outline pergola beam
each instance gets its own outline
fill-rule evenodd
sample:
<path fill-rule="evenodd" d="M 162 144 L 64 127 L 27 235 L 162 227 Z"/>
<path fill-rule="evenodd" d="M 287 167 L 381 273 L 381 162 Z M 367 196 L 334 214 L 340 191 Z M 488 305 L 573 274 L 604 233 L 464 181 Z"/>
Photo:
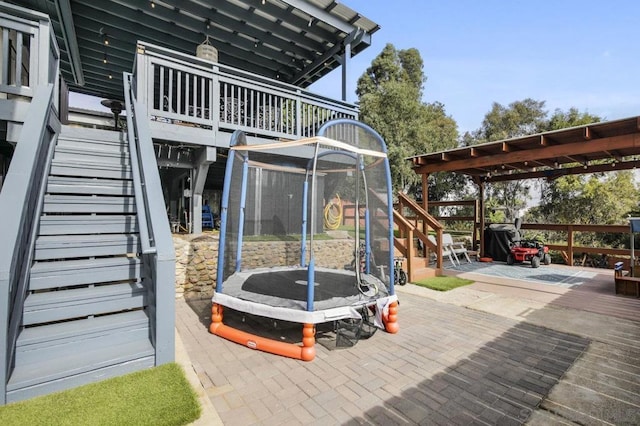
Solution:
<path fill-rule="evenodd" d="M 429 164 L 416 168 L 416 173 L 431 173 L 439 171 L 452 171 L 485 167 L 491 167 L 496 164 L 521 163 L 537 160 L 571 156 L 600 152 L 604 150 L 640 149 L 640 135 L 636 134 L 630 134 L 570 143 L 550 146 L 543 149 L 537 149 L 523 150 L 488 156 L 462 159 L 441 164 Z"/>

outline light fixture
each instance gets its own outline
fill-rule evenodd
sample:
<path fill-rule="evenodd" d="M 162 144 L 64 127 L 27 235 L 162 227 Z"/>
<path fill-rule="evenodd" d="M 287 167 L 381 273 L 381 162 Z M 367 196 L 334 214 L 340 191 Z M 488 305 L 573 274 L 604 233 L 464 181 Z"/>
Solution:
<path fill-rule="evenodd" d="M 501 168 L 504 170 L 506 166 L 503 164 L 502 163 Z"/>
<path fill-rule="evenodd" d="M 311 27 L 313 23 L 313 18 L 310 18 L 309 22 L 308 23 L 308 27 Z"/>
<path fill-rule="evenodd" d="M 108 63 L 106 52 L 103 57 L 103 63 L 106 64 L 107 64 L 107 61 Z"/>
<path fill-rule="evenodd" d="M 152 1 L 150 3 L 151 8 L 155 8 L 155 3 L 156 2 Z"/>
<path fill-rule="evenodd" d="M 255 40 L 254 43 L 254 48 L 257 48 L 258 46 L 258 40 Z"/>
<path fill-rule="evenodd" d="M 211 22 L 208 18 L 206 21 L 206 28 L 209 29 L 210 29 L 210 26 Z"/>
<path fill-rule="evenodd" d="M 109 79 L 113 79 L 113 75 L 110 73 L 109 72 L 108 77 Z"/>
<path fill-rule="evenodd" d="M 109 45 L 109 39 L 106 33 L 104 34 L 103 35 L 103 41 L 104 45 Z"/>
<path fill-rule="evenodd" d="M 261 4 L 262 2 L 262 5 L 265 5 L 266 1 L 267 0 L 262 0 Z"/>

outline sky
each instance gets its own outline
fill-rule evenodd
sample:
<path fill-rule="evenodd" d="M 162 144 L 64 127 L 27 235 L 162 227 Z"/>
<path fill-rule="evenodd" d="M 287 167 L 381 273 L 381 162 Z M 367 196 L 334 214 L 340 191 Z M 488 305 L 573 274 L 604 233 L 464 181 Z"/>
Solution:
<path fill-rule="evenodd" d="M 460 134 L 478 129 L 494 101 L 504 105 L 528 98 L 544 102 L 550 114 L 557 109 L 565 111 L 572 107 L 611 120 L 640 115 L 640 0 L 611 0 L 607 2 L 588 0 L 453 0 L 339 0 L 344 4 L 379 24 L 381 29 L 372 35 L 372 45 L 351 60 L 348 70 L 348 102 L 358 101 L 355 92 L 357 80 L 388 42 L 398 49 L 417 48 L 422 56 L 426 80 L 423 101 L 444 103 L 446 113 L 456 120 Z M 337 99 L 341 98 L 341 70 L 337 69 L 311 86 L 310 90 Z"/>

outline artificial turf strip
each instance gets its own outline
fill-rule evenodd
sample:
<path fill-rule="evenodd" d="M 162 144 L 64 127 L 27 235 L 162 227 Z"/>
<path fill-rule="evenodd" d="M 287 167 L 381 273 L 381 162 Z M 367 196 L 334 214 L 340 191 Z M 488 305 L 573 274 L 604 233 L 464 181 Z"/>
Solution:
<path fill-rule="evenodd" d="M 416 285 L 428 288 L 439 291 L 446 291 L 473 283 L 474 281 L 466 279 L 459 278 L 454 276 L 442 276 L 436 277 L 427 278 L 413 282 L 412 283 Z"/>
<path fill-rule="evenodd" d="M 162 425 L 172 426 L 188 424 L 199 418 L 201 410 L 197 396 L 187 380 L 181 367 L 176 362 L 60 392 L 0 407 L 0 424 L 4 426 L 17 425 Z"/>

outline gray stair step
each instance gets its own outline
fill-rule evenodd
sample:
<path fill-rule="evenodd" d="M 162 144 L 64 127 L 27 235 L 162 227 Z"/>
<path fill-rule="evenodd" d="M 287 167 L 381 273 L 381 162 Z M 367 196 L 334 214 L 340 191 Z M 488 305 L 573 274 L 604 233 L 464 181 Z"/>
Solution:
<path fill-rule="evenodd" d="M 136 213 L 135 198 L 133 197 L 99 196 L 45 195 L 43 209 L 43 213 L 102 213 L 131 214 Z"/>
<path fill-rule="evenodd" d="M 23 311 L 23 324 L 26 326 L 38 324 L 117 312 L 145 307 L 147 303 L 147 293 L 143 285 L 139 282 L 133 283 L 114 284 L 70 289 L 56 291 L 33 293 L 29 294 L 25 300 Z"/>
<path fill-rule="evenodd" d="M 124 144 L 125 140 L 123 134 L 119 131 L 99 129 L 93 129 L 85 127 L 66 126 L 62 126 L 60 138 L 64 140 L 83 140 L 90 143 L 99 142 L 117 143 Z"/>
<path fill-rule="evenodd" d="M 69 177 L 49 176 L 47 186 L 47 193 L 66 194 L 108 195 L 119 196 L 134 196 L 133 182 L 129 180 L 121 180 L 75 177 Z"/>
<path fill-rule="evenodd" d="M 124 327 L 115 327 L 111 328 L 103 327 L 98 331 L 94 333 L 85 333 L 78 325 L 76 334 L 63 339 L 43 340 L 40 344 L 17 347 L 15 357 L 15 366 L 19 367 L 26 364 L 31 364 L 42 360 L 43 356 L 50 357 L 56 357 L 67 354 L 76 349 L 78 342 L 83 342 L 90 347 L 96 344 L 103 339 L 107 339 L 115 345 L 133 341 L 148 340 L 150 335 L 148 317 L 147 321 Z M 81 323 L 92 320 L 92 318 L 81 320 L 70 322 L 72 323 Z M 35 330 L 45 329 L 50 326 L 43 326 L 41 327 L 31 327 Z M 42 334 L 46 330 L 41 330 Z"/>
<path fill-rule="evenodd" d="M 141 262 L 139 258 L 120 257 L 108 258 L 46 262 L 36 262 L 31 269 L 30 290 L 39 290 L 106 282 L 130 280 L 139 280 L 141 276 Z"/>
<path fill-rule="evenodd" d="M 105 233 L 133 233 L 138 232 L 138 224 L 136 215 L 47 215 L 41 217 L 39 235 L 63 235 Z"/>
<path fill-rule="evenodd" d="M 109 339 L 104 338 L 90 346 L 86 342 L 80 341 L 65 354 L 51 357 L 44 352 L 40 361 L 17 366 L 13 371 L 7 385 L 7 397 L 8 403 L 79 386 L 147 368 L 154 367 L 154 348 L 148 339 L 138 340 L 116 344 Z"/>
<path fill-rule="evenodd" d="M 132 179 L 131 167 L 127 165 L 112 164 L 96 162 L 84 162 L 72 163 L 63 160 L 53 159 L 51 164 L 50 175 L 67 176 L 94 177 L 98 177 L 114 179 Z"/>
<path fill-rule="evenodd" d="M 123 331 L 136 329 L 149 326 L 149 317 L 143 309 L 115 314 L 70 321 L 23 329 L 16 342 L 16 352 L 22 352 L 41 348 L 51 345 L 65 344 L 79 340 L 102 336 Z"/>
<path fill-rule="evenodd" d="M 115 255 L 131 253 L 140 253 L 140 247 L 138 235 L 134 234 L 100 234 L 98 235 L 67 235 L 41 236 L 37 238 L 35 246 L 35 260 L 43 260 L 86 257 L 93 257 Z"/>
<path fill-rule="evenodd" d="M 54 154 L 54 159 L 60 162 L 79 163 L 79 162 L 100 163 L 122 165 L 130 165 L 129 153 L 111 149 L 101 149 L 103 145 L 92 146 L 88 143 L 83 146 L 71 146 L 57 145 Z"/>
<path fill-rule="evenodd" d="M 124 142 L 95 139 L 71 138 L 63 136 L 59 137 L 56 147 L 66 148 L 89 149 L 94 149 L 102 151 L 115 152 L 129 152 L 128 143 Z"/>

